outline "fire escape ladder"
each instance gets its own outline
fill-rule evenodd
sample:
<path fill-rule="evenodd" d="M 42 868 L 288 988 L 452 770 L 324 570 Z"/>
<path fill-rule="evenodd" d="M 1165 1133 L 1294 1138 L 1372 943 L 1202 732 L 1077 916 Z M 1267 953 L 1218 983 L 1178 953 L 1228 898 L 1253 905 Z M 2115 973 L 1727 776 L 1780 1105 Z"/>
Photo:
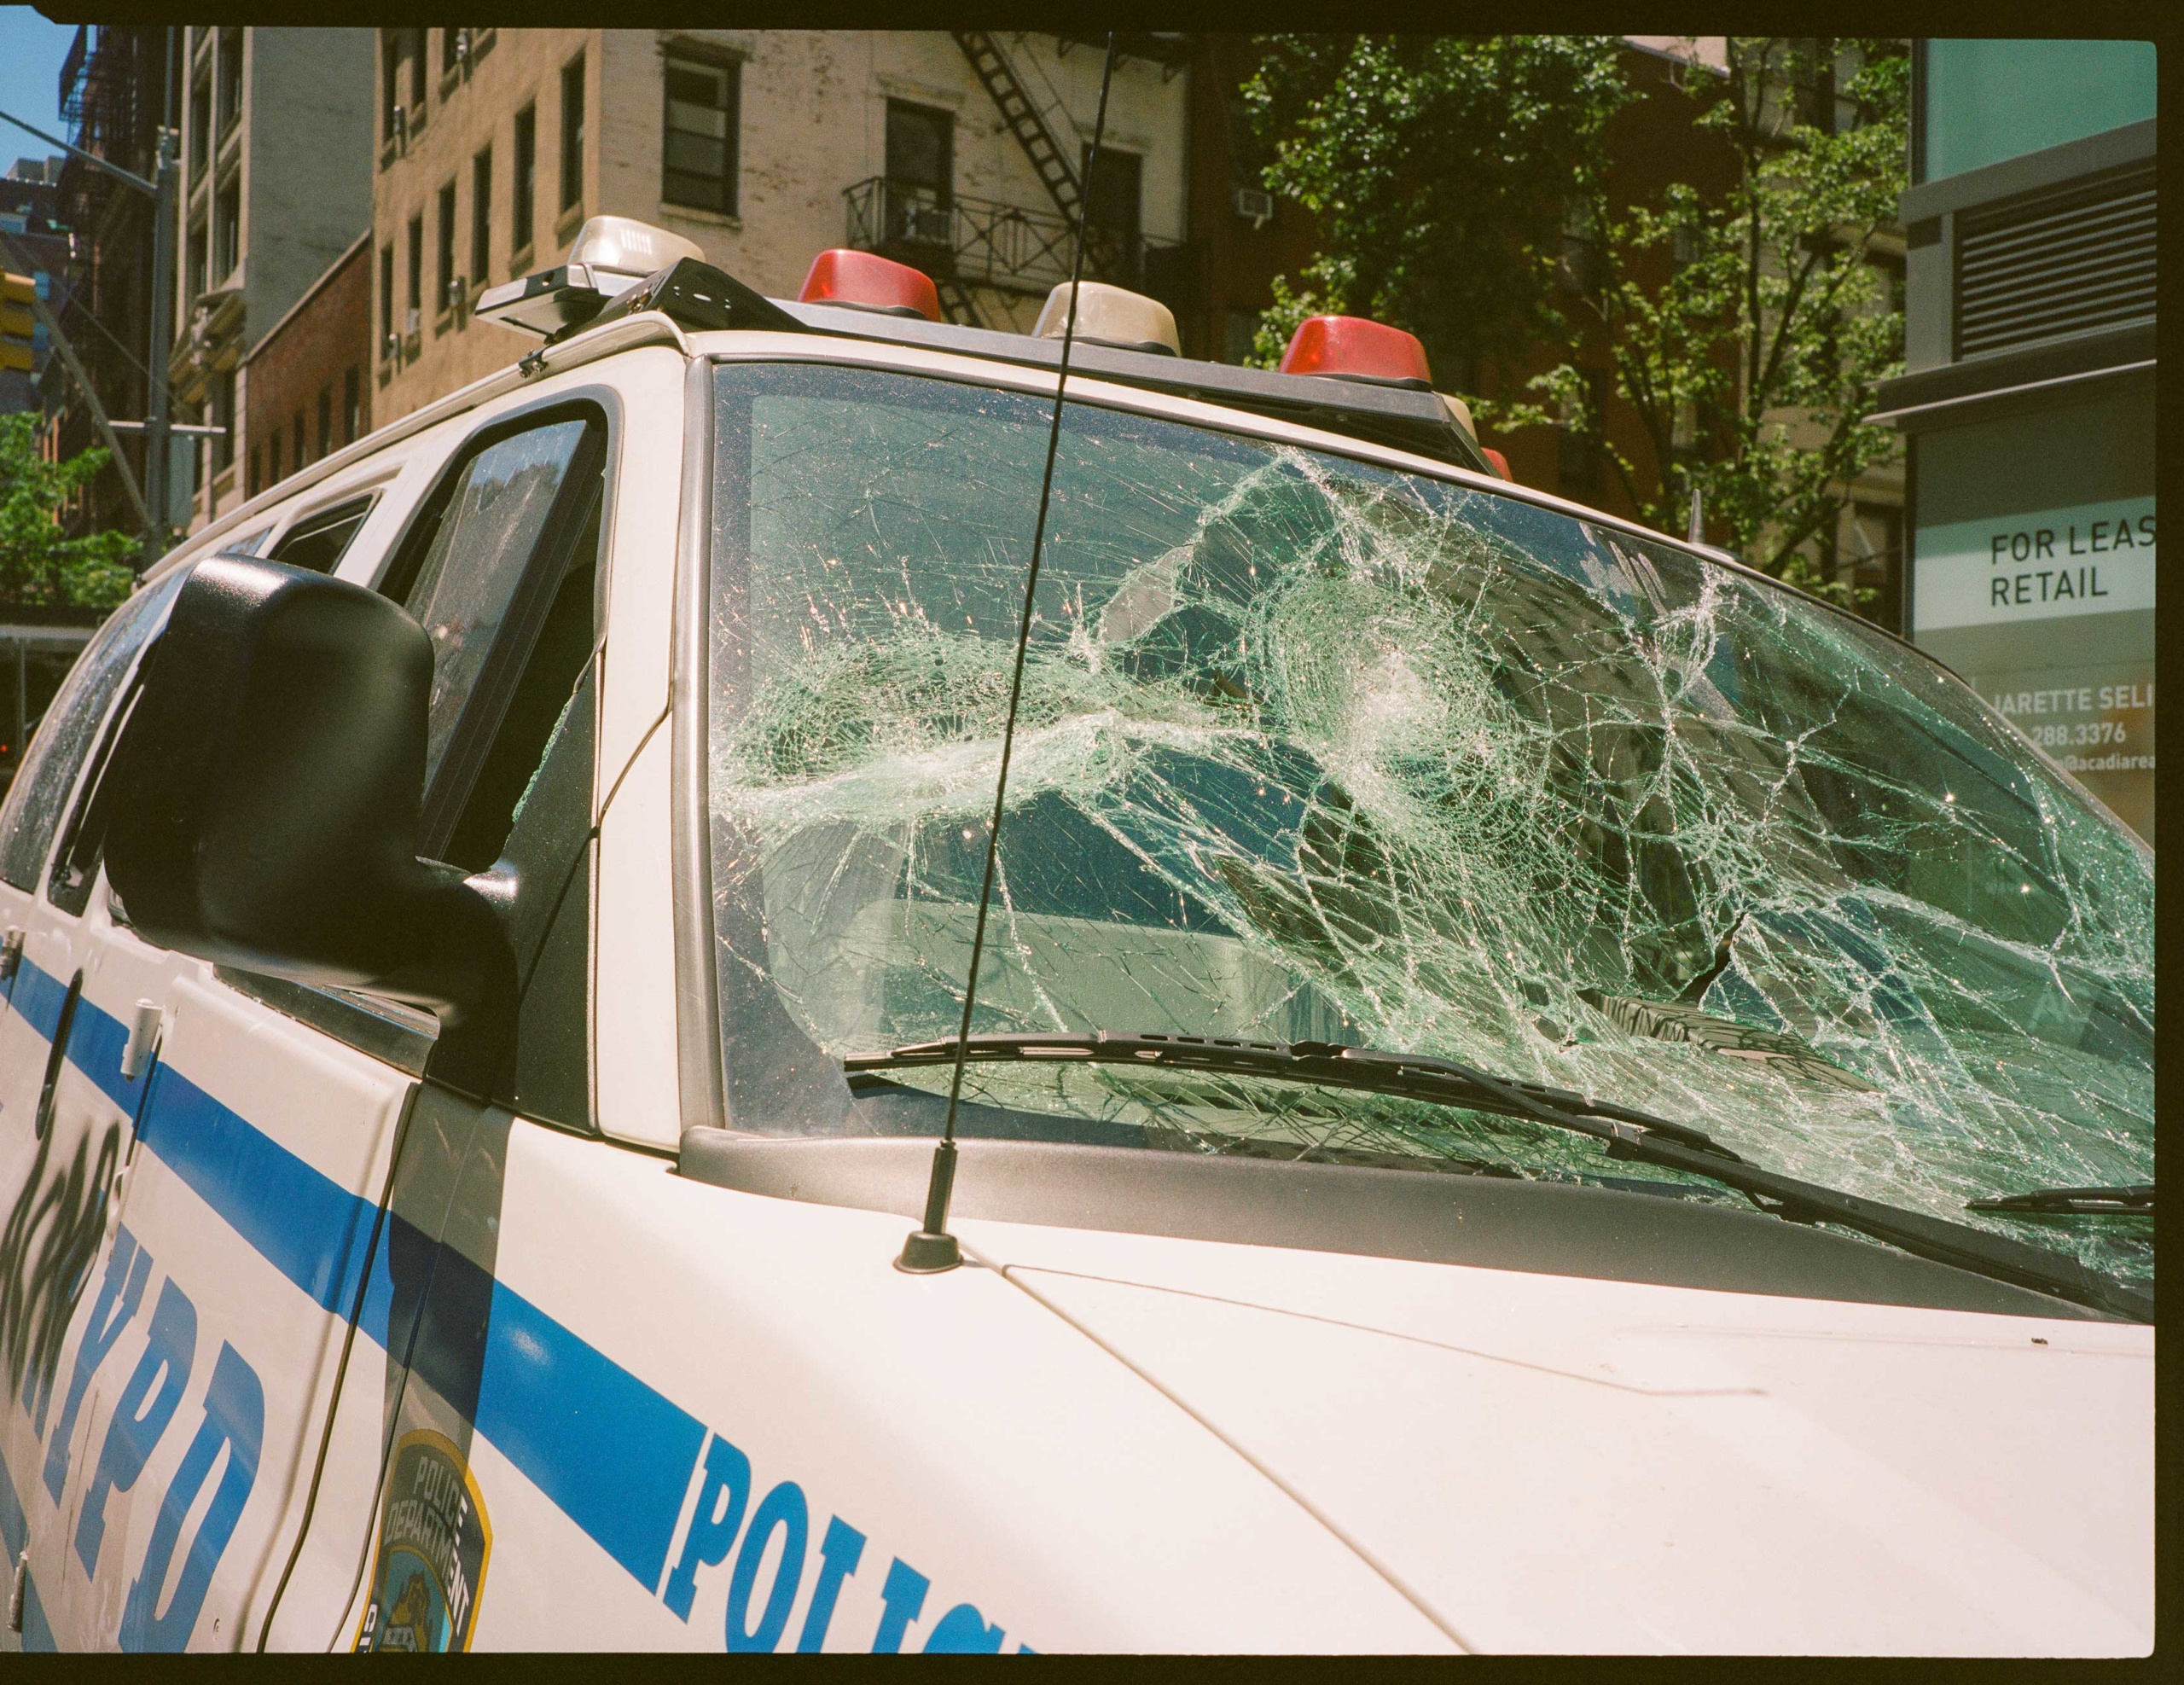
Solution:
<path fill-rule="evenodd" d="M 952 273 L 935 273 L 932 277 L 944 313 L 952 323 L 976 328 L 985 326 L 977 310 L 970 292 L 962 281 Z"/>
<path fill-rule="evenodd" d="M 972 66 L 1063 216 L 1072 223 L 1077 219 L 1083 190 L 1075 169 L 1030 96 L 1008 59 L 990 32 L 953 32 L 953 37 Z"/>

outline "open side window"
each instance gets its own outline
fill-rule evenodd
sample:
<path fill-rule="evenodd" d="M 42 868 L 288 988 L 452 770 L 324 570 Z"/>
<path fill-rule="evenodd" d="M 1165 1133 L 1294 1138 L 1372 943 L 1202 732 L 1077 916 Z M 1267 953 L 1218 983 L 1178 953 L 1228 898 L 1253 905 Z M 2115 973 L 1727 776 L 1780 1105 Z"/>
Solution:
<path fill-rule="evenodd" d="M 307 514 L 289 528 L 272 548 L 267 559 L 322 573 L 332 574 L 367 519 L 378 498 L 375 491 Z"/>

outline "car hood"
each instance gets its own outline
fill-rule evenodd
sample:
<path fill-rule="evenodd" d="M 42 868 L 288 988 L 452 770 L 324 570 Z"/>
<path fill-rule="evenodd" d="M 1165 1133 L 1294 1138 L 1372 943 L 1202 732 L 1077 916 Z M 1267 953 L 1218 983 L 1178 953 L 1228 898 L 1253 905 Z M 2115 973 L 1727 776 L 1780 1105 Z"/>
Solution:
<path fill-rule="evenodd" d="M 1171 1396 L 1339 1535 L 1465 1647 L 1480 1651 L 2100 1655 L 2146 1654 L 2153 1636 L 2153 1330 L 2116 1323 L 1843 1303 L 990 1222 L 965 1222 L 961 1229 L 976 1254 Z"/>

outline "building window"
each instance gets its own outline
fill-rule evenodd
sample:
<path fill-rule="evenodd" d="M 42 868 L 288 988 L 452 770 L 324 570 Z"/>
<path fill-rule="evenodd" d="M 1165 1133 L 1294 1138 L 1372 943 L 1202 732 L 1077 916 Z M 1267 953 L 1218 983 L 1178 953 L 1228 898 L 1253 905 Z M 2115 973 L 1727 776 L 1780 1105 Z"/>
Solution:
<path fill-rule="evenodd" d="M 1859 102 L 1844 90 L 1861 67 L 1857 55 L 1830 38 L 1793 39 L 1791 48 L 1792 79 L 1796 88 L 1798 119 L 1828 134 L 1845 134 L 1862 125 L 1865 116 Z"/>
<path fill-rule="evenodd" d="M 581 55 L 562 69 L 561 82 L 561 162 L 560 207 L 564 211 L 579 203 L 582 197 L 584 153 L 584 63 Z"/>
<path fill-rule="evenodd" d="M 322 458 L 331 454 L 336 447 L 334 433 L 333 388 L 329 386 L 322 389 L 317 403 L 318 455 Z"/>
<path fill-rule="evenodd" d="M 1853 506 L 1847 570 L 1850 580 L 1862 592 L 1871 593 L 1860 612 L 1891 630 L 1900 629 L 1902 613 L 1901 591 L 1903 511 L 1900 507 L 1858 502 Z"/>
<path fill-rule="evenodd" d="M 451 179 L 440 189 L 438 198 L 438 235 L 436 311 L 445 312 L 454 308 L 456 270 L 456 252 L 457 235 L 456 183 Z"/>
<path fill-rule="evenodd" d="M 218 189 L 214 210 L 213 243 L 213 275 L 224 284 L 232 275 L 240 261 L 240 176 L 232 177 Z"/>
<path fill-rule="evenodd" d="M 891 100 L 886 110 L 885 238 L 888 241 L 945 248 L 951 246 L 953 114 Z"/>
<path fill-rule="evenodd" d="M 1094 245 L 1102 270 L 1132 288 L 1142 284 L 1140 230 L 1142 159 L 1135 154 L 1103 148 L 1095 165 L 1089 144 L 1080 153 L 1080 179 L 1085 181 L 1085 215 L 1089 227 L 1103 235 Z"/>
<path fill-rule="evenodd" d="M 511 214 L 512 218 L 512 253 L 527 252 L 532 244 L 535 197 L 537 116 L 535 104 L 520 110 L 514 120 Z"/>
<path fill-rule="evenodd" d="M 423 114 L 426 96 L 427 70 L 424 28 L 404 30 L 407 53 L 410 60 L 410 102 L 413 123 Z"/>
<path fill-rule="evenodd" d="M 1134 238 L 1141 228 L 1142 159 L 1136 154 L 1103 148 L 1095 168 L 1089 143 L 1080 157 L 1080 175 L 1086 179 L 1086 218 L 1090 225 L 1111 230 Z"/>
<path fill-rule="evenodd" d="M 344 372 L 342 442 L 345 445 L 354 442 L 362 435 L 362 400 L 363 388 L 359 368 L 352 365 Z"/>
<path fill-rule="evenodd" d="M 277 484 L 282 477 L 282 436 L 276 425 L 272 430 L 268 443 L 268 485 Z"/>
<path fill-rule="evenodd" d="M 1596 212 L 1589 200 L 1571 200 L 1565 206 L 1562 245 L 1562 267 L 1567 285 L 1589 297 L 1595 293 L 1600 283 L 1600 247 Z"/>
<path fill-rule="evenodd" d="M 952 160 L 953 113 L 892 100 L 887 104 L 886 138 L 886 174 L 889 183 L 926 197 L 928 201 L 944 206 L 952 204 Z"/>
<path fill-rule="evenodd" d="M 247 472 L 247 497 L 254 497 L 262 488 L 264 482 L 261 478 L 262 447 L 254 444 L 249 454 Z"/>
<path fill-rule="evenodd" d="M 193 302 L 207 289 L 209 253 L 206 224 L 200 218 L 192 224 L 188 236 L 185 272 L 189 301 Z"/>
<path fill-rule="evenodd" d="M 381 357 L 391 354 L 389 344 L 394 334 L 395 287 L 395 247 L 390 241 L 381 248 L 380 283 L 380 325 Z"/>
<path fill-rule="evenodd" d="M 381 30 L 381 143 L 389 143 L 396 140 L 401 119 L 400 72 L 403 42 L 405 31 L 392 28 Z"/>
<path fill-rule="evenodd" d="M 1906 270 L 1904 258 L 1886 253 L 1874 253 L 1868 259 L 1868 263 L 1879 278 L 1887 309 L 1899 316 L 1904 311 L 1906 301 Z"/>
<path fill-rule="evenodd" d="M 442 44 L 442 70 L 444 74 L 453 71 L 456 68 L 462 56 L 460 49 L 462 31 L 455 27 L 445 27 L 441 30 Z"/>
<path fill-rule="evenodd" d="M 189 176 L 193 183 L 202 177 L 210 156 L 209 137 L 213 122 L 211 78 L 209 74 L 196 79 L 192 87 L 188 121 L 189 130 Z"/>
<path fill-rule="evenodd" d="M 423 256 L 423 220 L 421 215 L 410 219 L 408 229 L 409 242 L 407 259 L 407 310 L 403 329 L 405 335 L 418 332 L 421 320 Z"/>
<path fill-rule="evenodd" d="M 473 159 L 473 214 L 471 223 L 471 276 L 474 287 L 482 289 L 490 276 L 490 245 L 492 153 L 489 147 Z"/>
<path fill-rule="evenodd" d="M 1603 443 L 1609 381 L 1606 370 L 1583 370 L 1584 392 L 1582 415 L 1574 404 L 1566 410 L 1558 440 L 1558 474 L 1563 491 L 1597 496 L 1603 487 Z"/>
<path fill-rule="evenodd" d="M 291 424 L 292 455 L 295 469 L 299 471 L 307 465 L 310 460 L 307 451 L 307 440 L 304 412 L 299 409 L 293 416 Z"/>
<path fill-rule="evenodd" d="M 666 203 L 694 206 L 729 214 L 736 211 L 740 84 L 739 67 L 670 56 L 665 68 L 665 119 L 662 200 Z"/>
<path fill-rule="evenodd" d="M 240 119 L 243 100 L 244 74 L 244 31 L 240 27 L 221 27 L 217 38 L 218 74 L 219 90 L 218 128 L 223 137 Z"/>
<path fill-rule="evenodd" d="M 237 376 L 232 369 L 222 373 L 214 383 L 212 423 L 223 430 L 211 443 L 214 473 L 225 470 L 233 463 L 235 454 L 235 404 Z"/>

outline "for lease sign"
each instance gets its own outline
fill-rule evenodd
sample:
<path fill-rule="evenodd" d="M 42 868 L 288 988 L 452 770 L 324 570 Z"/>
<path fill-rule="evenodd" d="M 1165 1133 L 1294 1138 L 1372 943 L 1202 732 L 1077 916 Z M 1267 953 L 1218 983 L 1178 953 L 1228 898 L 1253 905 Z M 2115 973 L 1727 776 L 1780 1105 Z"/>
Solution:
<path fill-rule="evenodd" d="M 1920 633 L 1947 627 L 2000 625 L 2072 615 L 2152 609 L 2155 604 L 2155 498 L 2147 497 L 2026 515 L 1919 529 L 1914 601 L 1914 625 Z"/>

